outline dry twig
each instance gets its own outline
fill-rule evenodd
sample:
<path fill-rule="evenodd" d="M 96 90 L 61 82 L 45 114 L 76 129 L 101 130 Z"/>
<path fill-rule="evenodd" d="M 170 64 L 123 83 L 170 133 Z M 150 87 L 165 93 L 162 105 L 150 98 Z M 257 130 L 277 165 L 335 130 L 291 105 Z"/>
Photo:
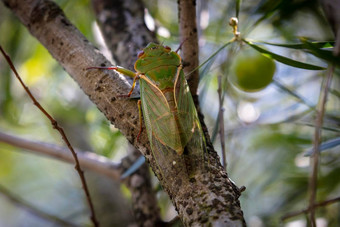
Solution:
<path fill-rule="evenodd" d="M 0 142 L 6 143 L 14 146 L 20 148 L 24 149 L 29 150 L 35 153 L 45 155 L 50 157 L 55 158 L 68 163 L 75 163 L 72 155 L 66 147 L 63 147 L 52 144 L 36 141 L 29 140 L 12 135 L 6 133 L 0 132 Z M 116 181 L 120 181 L 121 170 L 120 169 L 120 163 L 115 163 L 106 157 L 100 156 L 92 152 L 79 151 L 76 149 L 78 159 L 82 168 L 96 172 L 100 174 L 105 175 Z"/>
<path fill-rule="evenodd" d="M 224 110 L 223 106 L 224 98 L 222 94 L 222 79 L 220 75 L 218 78 L 218 87 L 219 105 L 219 118 L 218 116 L 219 122 L 219 132 L 221 145 L 222 157 L 222 164 L 225 169 L 227 168 L 226 154 L 225 147 L 225 142 L 224 123 L 224 114 L 223 116 Z"/>
<path fill-rule="evenodd" d="M 10 58 L 6 53 L 0 45 L 0 50 L 3 55 L 17 78 L 22 86 L 33 102 L 34 105 L 50 120 L 52 127 L 58 131 L 72 154 L 75 162 L 75 168 L 79 175 L 89 206 L 91 212 L 91 216 L 90 218 L 94 225 L 95 226 L 99 226 L 99 224 L 96 218 L 94 208 L 88 188 L 84 174 L 83 170 L 81 169 L 77 155 L 69 141 L 63 129 L 59 126 L 57 121 L 45 110 L 35 98 L 27 86 L 26 86 L 17 72 L 15 67 Z"/>
<path fill-rule="evenodd" d="M 287 219 L 297 216 L 301 214 L 305 214 L 309 212 L 310 212 L 310 208 L 307 208 L 299 211 L 295 211 L 287 214 L 281 217 L 281 221 L 285 221 Z M 334 203 L 340 201 L 340 197 L 337 197 L 335 198 L 314 204 L 314 208 L 319 207 L 326 206 Z"/>
<path fill-rule="evenodd" d="M 327 101 L 327 97 L 333 74 L 335 67 L 333 65 L 328 68 L 327 74 L 324 80 L 319 101 L 317 108 L 315 124 L 315 130 L 313 142 L 314 151 L 311 157 L 312 161 L 312 168 L 311 175 L 309 181 L 309 189 L 310 195 L 309 202 L 310 220 L 312 227 L 316 227 L 315 214 L 315 204 L 317 189 L 317 178 L 318 174 L 319 156 L 319 148 L 321 140 L 321 132 L 325 110 L 325 106 Z"/>

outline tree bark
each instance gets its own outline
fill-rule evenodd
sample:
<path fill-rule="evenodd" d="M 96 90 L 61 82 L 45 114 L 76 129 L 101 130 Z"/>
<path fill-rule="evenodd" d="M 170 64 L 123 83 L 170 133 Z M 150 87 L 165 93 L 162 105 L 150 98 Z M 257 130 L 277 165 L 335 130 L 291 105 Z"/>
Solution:
<path fill-rule="evenodd" d="M 137 148 L 141 151 L 148 161 L 151 167 L 170 197 L 178 212 L 181 219 L 186 226 L 244 226 L 245 224 L 239 201 L 240 191 L 229 178 L 220 163 L 218 156 L 209 143 L 205 155 L 205 168 L 197 171 L 195 175 L 189 177 L 185 172 L 186 167 L 182 157 L 174 152 L 168 152 L 167 157 L 168 162 L 175 163 L 172 167 L 162 171 L 163 166 L 169 163 L 157 163 L 152 154 L 145 130 L 138 141 L 136 140 L 139 131 L 138 114 L 136 100 L 118 98 L 117 96 L 126 94 L 129 89 L 129 85 L 124 78 L 113 72 L 107 72 L 96 70 L 87 71 L 86 67 L 97 66 L 109 66 L 110 64 L 67 19 L 59 7 L 49 0 L 29 0 L 25 1 L 13 0 L 3 0 L 4 4 L 9 7 L 36 38 L 48 49 L 51 54 L 65 69 L 74 79 L 88 96 L 114 125 L 121 130 L 122 134 Z"/>
<path fill-rule="evenodd" d="M 196 95 L 199 81 L 199 75 L 198 70 L 194 70 L 199 66 L 198 51 L 198 43 L 196 18 L 196 1 L 194 0 L 190 1 L 186 0 L 178 0 L 178 6 L 179 14 L 178 12 L 179 27 L 182 45 L 182 50 L 181 54 L 184 68 L 183 69 L 186 75 L 191 74 L 187 78 L 190 89 L 193 96 Z"/>

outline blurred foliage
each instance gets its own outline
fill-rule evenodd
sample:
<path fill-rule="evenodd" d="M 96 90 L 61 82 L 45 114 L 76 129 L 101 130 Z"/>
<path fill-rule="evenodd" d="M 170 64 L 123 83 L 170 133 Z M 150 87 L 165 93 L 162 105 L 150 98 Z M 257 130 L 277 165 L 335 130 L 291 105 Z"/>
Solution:
<path fill-rule="evenodd" d="M 277 0 L 237 1 L 197 0 L 197 8 L 199 41 L 201 62 L 208 60 L 201 68 L 200 103 L 216 149 L 220 152 L 217 118 L 218 114 L 217 75 L 223 75 L 224 113 L 228 169 L 229 176 L 240 186 L 248 187 L 241 197 L 242 206 L 248 226 L 278 226 L 282 216 L 288 212 L 305 208 L 308 197 L 309 158 L 303 155 L 313 146 L 315 108 L 319 99 L 321 83 L 326 71 L 300 69 L 278 62 L 274 82 L 262 91 L 250 94 L 240 91 L 229 82 L 229 68 L 235 54 L 239 49 L 239 43 L 226 44 L 233 36 L 232 29 L 228 24 L 229 18 L 236 15 L 235 8 L 240 1 L 239 27 L 242 37 L 267 50 L 291 60 L 324 67 L 328 65 L 330 46 L 316 46 L 310 41 L 330 41 L 335 40 L 316 0 Z M 0 6 L 0 33 L 0 43 L 10 55 L 22 77 L 41 103 L 58 121 L 66 131 L 74 147 L 95 152 L 117 161 L 125 154 L 127 142 L 115 128 L 111 125 L 82 92 L 77 85 L 52 58 L 46 50 L 32 37 L 7 8 Z M 42 210 L 81 225 L 88 224 L 88 212 L 78 178 L 71 165 L 27 153 L 11 146 L 0 143 L 0 184 Z M 0 59 L 0 130 L 29 139 L 43 141 L 61 145 L 62 141 L 42 114 L 33 106 L 4 61 Z M 153 21 L 160 40 L 175 48 L 178 46 L 177 2 L 168 0 L 150 0 L 144 2 Z M 340 196 L 340 146 L 332 146 L 322 152 L 319 176 L 317 201 Z M 332 83 L 327 105 L 321 141 L 325 142 L 337 139 L 340 135 L 339 66 Z M 59 4 L 70 19 L 90 41 L 96 40 L 93 33 L 94 17 L 89 0 L 74 1 L 58 0 Z M 33 215 L 0 196 L 0 226 L 20 226 L 23 222 L 28 226 L 46 226 L 49 222 Z M 339 226 L 340 204 L 317 209 L 317 216 L 331 226 Z M 160 202 L 163 216 L 168 220 L 175 215 L 167 197 L 160 193 Z M 101 215 L 108 214 L 117 219 L 124 208 L 113 212 L 112 208 L 99 204 Z M 96 181 L 91 187 L 103 190 L 105 184 Z M 306 221 L 303 215 L 282 223 L 286 224 L 293 220 Z M 117 194 L 112 193 L 108 197 L 115 201 Z M 224 45 L 216 55 L 211 56 Z M 285 44 L 280 46 L 268 44 Z M 113 190 L 110 184 L 108 191 Z"/>

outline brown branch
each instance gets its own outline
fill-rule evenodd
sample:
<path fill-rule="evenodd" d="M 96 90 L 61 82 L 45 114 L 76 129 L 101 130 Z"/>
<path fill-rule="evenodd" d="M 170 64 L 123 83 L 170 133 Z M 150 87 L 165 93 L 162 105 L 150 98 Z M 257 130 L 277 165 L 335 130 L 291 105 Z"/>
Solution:
<path fill-rule="evenodd" d="M 239 200 L 240 191 L 229 178 L 220 163 L 219 158 L 210 143 L 208 143 L 208 150 L 205 154 L 206 160 L 204 169 L 198 169 L 198 173 L 189 177 L 187 173 L 183 155 L 178 155 L 174 152 L 167 152 L 165 160 L 157 163 L 153 157 L 147 135 L 144 130 L 138 142 L 136 138 L 139 131 L 138 112 L 136 100 L 118 98 L 117 96 L 127 93 L 130 87 L 123 78 L 116 73 L 97 70 L 86 71 L 85 69 L 92 66 L 106 66 L 111 65 L 86 39 L 69 21 L 58 7 L 53 2 L 46 0 L 30 0 L 17 2 L 17 0 L 3 0 L 29 30 L 49 51 L 52 55 L 74 79 L 82 89 L 105 115 L 139 151 L 143 153 L 154 172 L 158 177 L 164 189 L 168 193 L 180 216 L 185 225 L 208 225 L 223 226 L 228 225 L 241 226 L 245 224 Z M 169 168 L 163 169 L 170 164 L 177 163 Z M 138 32 L 129 35 L 139 36 Z M 201 127 L 206 128 L 203 123 Z"/>
<path fill-rule="evenodd" d="M 72 155 L 66 147 L 57 146 L 57 145 L 24 139 L 16 136 L 1 132 L 0 133 L 0 142 L 6 143 L 11 145 L 17 147 L 29 150 L 37 154 L 40 154 L 55 158 L 62 161 L 69 163 L 75 163 Z M 120 176 L 122 171 L 120 169 L 120 164 L 114 163 L 110 160 L 105 157 L 96 154 L 91 152 L 79 151 L 76 150 L 78 159 L 81 166 L 86 169 L 96 172 L 100 174 L 105 175 L 116 181 L 120 181 Z"/>
<path fill-rule="evenodd" d="M 99 226 L 99 224 L 96 218 L 94 208 L 90 194 L 88 188 L 84 173 L 80 166 L 79 161 L 77 157 L 77 153 L 75 152 L 64 131 L 58 124 L 58 123 L 40 104 L 35 98 L 27 86 L 26 86 L 17 72 L 15 67 L 12 62 L 10 58 L 6 53 L 0 45 L 0 50 L 3 55 L 17 78 L 22 86 L 33 102 L 34 105 L 50 120 L 52 127 L 58 131 L 66 144 L 69 150 L 72 154 L 75 162 L 75 168 L 79 175 L 87 200 L 91 212 L 91 216 L 90 218 L 94 225 L 95 226 Z"/>
<path fill-rule="evenodd" d="M 60 218 L 49 214 L 33 206 L 27 202 L 23 200 L 17 195 L 14 194 L 10 191 L 1 185 L 0 186 L 0 193 L 2 194 L 13 203 L 20 207 L 20 208 L 24 209 L 32 214 L 49 221 L 66 227 L 77 227 L 78 225 L 71 223 Z"/>
<path fill-rule="evenodd" d="M 315 212 L 314 206 L 316 198 L 317 190 L 318 167 L 319 163 L 319 150 L 321 139 L 321 132 L 327 99 L 328 92 L 331 82 L 335 66 L 333 65 L 328 68 L 326 77 L 324 79 L 320 97 L 319 102 L 317 107 L 315 125 L 315 130 L 313 144 L 314 150 L 312 156 L 311 154 L 312 168 L 311 173 L 309 181 L 309 188 L 310 196 L 309 200 L 310 218 L 311 223 L 312 227 L 316 227 Z"/>
<path fill-rule="evenodd" d="M 183 43 L 181 50 L 182 59 L 183 63 L 183 69 L 185 74 L 188 75 L 190 72 L 189 78 L 187 78 L 190 89 L 193 96 L 196 95 L 199 81 L 199 74 L 197 69 L 199 62 L 198 55 L 199 57 L 198 38 L 197 34 L 196 15 L 196 0 L 189 1 L 187 0 L 178 0 L 178 16 L 180 35 L 181 42 Z"/>
<path fill-rule="evenodd" d="M 281 217 L 281 221 L 285 221 L 287 219 L 297 216 L 301 214 L 308 214 L 306 213 L 310 212 L 311 208 L 310 207 L 299 211 L 296 211 L 288 213 L 285 215 Z M 336 202 L 340 201 L 340 197 L 338 197 L 331 199 L 327 200 L 314 204 L 314 208 L 325 206 L 332 204 Z"/>
<path fill-rule="evenodd" d="M 219 133 L 221 146 L 222 158 L 222 164 L 225 169 L 227 169 L 226 153 L 225 148 L 225 142 L 224 123 L 224 112 L 223 103 L 224 99 L 222 95 L 222 80 L 221 76 L 222 75 L 218 76 L 218 88 L 219 106 L 219 118 L 218 116 L 219 122 Z"/>

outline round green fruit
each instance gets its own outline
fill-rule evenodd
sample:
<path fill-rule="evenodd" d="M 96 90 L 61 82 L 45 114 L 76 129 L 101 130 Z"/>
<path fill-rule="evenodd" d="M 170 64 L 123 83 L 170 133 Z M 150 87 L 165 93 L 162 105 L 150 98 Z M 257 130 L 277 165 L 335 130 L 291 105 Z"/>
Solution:
<path fill-rule="evenodd" d="M 255 92 L 263 89 L 271 83 L 276 69 L 275 61 L 270 58 L 263 55 L 257 51 L 252 48 L 248 47 L 240 50 L 237 54 L 233 60 L 231 67 L 232 76 L 231 77 L 231 81 L 240 89 L 247 92 Z"/>

